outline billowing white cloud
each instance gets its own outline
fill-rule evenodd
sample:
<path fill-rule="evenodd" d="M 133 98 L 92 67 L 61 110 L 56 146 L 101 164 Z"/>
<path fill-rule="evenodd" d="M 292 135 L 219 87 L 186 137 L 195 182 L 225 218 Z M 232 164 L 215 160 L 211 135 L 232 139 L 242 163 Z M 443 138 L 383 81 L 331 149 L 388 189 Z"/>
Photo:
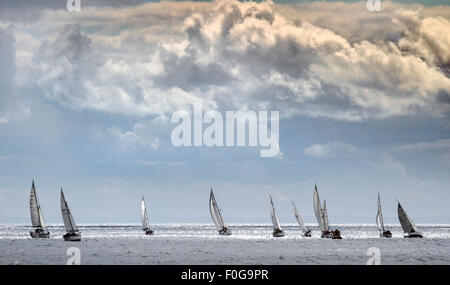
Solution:
<path fill-rule="evenodd" d="M 331 158 L 335 157 L 344 158 L 349 158 L 355 156 L 359 150 L 355 146 L 337 141 L 328 143 L 324 144 L 316 144 L 309 147 L 305 148 L 304 153 L 309 156 L 321 158 Z"/>
<path fill-rule="evenodd" d="M 204 108 L 235 109 L 268 109 L 279 110 L 282 117 L 302 116 L 321 117 L 350 121 L 422 114 L 439 117 L 448 116 L 450 103 L 450 21 L 447 7 L 437 10 L 414 5 L 383 3 L 383 13 L 367 13 L 364 1 L 357 3 L 323 3 L 275 4 L 269 1 L 259 3 L 223 0 L 210 3 L 176 2 L 147 3 L 135 6 L 102 6 L 87 7 L 79 13 L 69 13 L 63 10 L 43 10 L 35 23 L 18 23 L 14 29 L 17 42 L 16 53 L 25 56 L 17 64 L 20 87 L 36 86 L 42 89 L 47 98 L 75 110 L 84 109 L 143 118 L 155 116 L 165 118 L 177 109 L 188 109 L 193 102 L 203 102 Z"/>

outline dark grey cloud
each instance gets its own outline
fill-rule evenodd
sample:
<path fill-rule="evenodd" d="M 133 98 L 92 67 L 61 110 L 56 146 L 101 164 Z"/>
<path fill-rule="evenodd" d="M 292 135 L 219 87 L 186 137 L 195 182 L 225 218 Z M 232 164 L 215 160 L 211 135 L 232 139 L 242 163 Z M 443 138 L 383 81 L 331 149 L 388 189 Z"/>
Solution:
<path fill-rule="evenodd" d="M 15 54 L 14 43 L 15 41 L 10 29 L 4 29 L 0 28 L 0 67 L 0 88 L 1 92 L 0 101 L 0 122 L 2 120 L 7 121 L 6 114 L 5 114 L 11 106 L 10 106 L 15 96 L 15 88 L 14 84 L 15 70 Z"/>
<path fill-rule="evenodd" d="M 24 116 L 28 112 L 27 107 L 18 93 L 15 81 L 16 71 L 16 66 L 15 61 L 16 57 L 15 46 L 15 39 L 13 33 L 13 26 L 9 26 L 4 29 L 0 27 L 0 123 L 6 123 L 12 120 L 18 119 Z"/>
<path fill-rule="evenodd" d="M 444 103 L 450 90 L 450 80 L 445 68 L 450 59 L 450 37 L 446 32 L 450 26 L 448 18 L 423 12 L 423 6 L 387 4 L 383 13 L 367 13 L 360 5 L 344 3 L 307 3 L 300 5 L 277 5 L 270 2 L 239 2 L 230 0 L 211 3 L 184 3 L 175 2 L 149 3 L 132 7 L 105 7 L 78 13 L 49 13 L 33 28 L 27 27 L 19 34 L 21 41 L 27 36 L 39 41 L 40 49 L 26 51 L 34 54 L 34 64 L 19 70 L 38 75 L 32 77 L 50 99 L 60 102 L 75 109 L 92 109 L 104 112 L 143 116 L 167 116 L 177 108 L 186 108 L 194 102 L 203 102 L 211 108 L 267 108 L 280 110 L 283 116 L 298 116 L 325 117 L 341 120 L 359 121 L 369 119 L 422 114 L 434 116 L 449 115 L 449 106 Z M 341 11 L 330 19 L 334 7 Z M 77 25 L 63 25 L 75 21 Z"/>
<path fill-rule="evenodd" d="M 55 40 L 51 42 L 47 40 L 43 42 L 36 54 L 34 60 L 39 62 L 40 61 L 48 62 L 57 61 L 62 59 L 66 59 L 72 64 L 81 60 L 86 55 L 91 51 L 91 40 L 86 36 L 82 34 L 79 26 L 75 24 L 69 24 L 64 26 L 63 30 Z"/>

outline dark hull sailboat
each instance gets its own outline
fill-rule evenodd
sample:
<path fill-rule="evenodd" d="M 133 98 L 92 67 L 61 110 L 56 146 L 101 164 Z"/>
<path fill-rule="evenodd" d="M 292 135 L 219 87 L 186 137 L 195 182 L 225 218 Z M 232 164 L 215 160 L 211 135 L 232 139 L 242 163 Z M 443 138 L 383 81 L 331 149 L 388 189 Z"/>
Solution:
<path fill-rule="evenodd" d="M 270 207 L 271 211 L 270 211 L 272 223 L 273 223 L 273 234 L 272 232 L 273 237 L 284 237 L 285 235 L 283 230 L 282 230 L 277 217 L 272 199 L 270 195 Z"/>
<path fill-rule="evenodd" d="M 422 238 L 423 234 L 419 231 L 415 225 L 406 213 L 406 212 L 401 205 L 399 201 L 398 204 L 398 215 L 400 223 L 405 234 L 404 238 Z"/>
<path fill-rule="evenodd" d="M 32 224 L 33 228 L 35 228 L 35 231 L 30 231 L 30 236 L 33 238 L 49 238 L 50 234 L 47 228 L 42 212 L 41 207 L 38 201 L 36 192 L 35 187 L 34 181 L 32 181 L 32 186 L 30 194 L 30 212 Z"/>
<path fill-rule="evenodd" d="M 76 225 L 70 210 L 66 201 L 65 198 L 62 188 L 61 189 L 61 210 L 64 223 L 67 233 L 63 235 L 63 239 L 66 241 L 81 241 L 81 234 L 78 229 Z"/>
<path fill-rule="evenodd" d="M 323 238 L 342 239 L 340 231 L 337 228 L 333 231 L 330 230 L 327 211 L 326 201 L 324 200 L 323 208 L 321 205 L 319 196 L 316 184 L 315 187 L 313 197 L 313 204 L 315 212 L 316 217 L 318 222 L 319 228 L 321 231 L 321 238 Z"/>
<path fill-rule="evenodd" d="M 383 218 L 382 209 L 381 204 L 380 195 L 378 192 L 377 214 L 376 218 L 376 222 L 378 229 L 380 233 L 380 237 L 389 238 L 393 237 L 392 236 L 392 233 L 388 230 L 385 229 Z"/>
<path fill-rule="evenodd" d="M 38 230 L 38 229 L 34 231 L 35 232 L 30 231 L 30 236 L 33 238 L 48 238 L 50 237 L 50 233 L 49 232 L 45 232 L 42 230 Z"/>
<path fill-rule="evenodd" d="M 63 235 L 63 239 L 66 241 L 81 241 L 81 234 L 79 233 L 65 233 L 67 234 Z"/>

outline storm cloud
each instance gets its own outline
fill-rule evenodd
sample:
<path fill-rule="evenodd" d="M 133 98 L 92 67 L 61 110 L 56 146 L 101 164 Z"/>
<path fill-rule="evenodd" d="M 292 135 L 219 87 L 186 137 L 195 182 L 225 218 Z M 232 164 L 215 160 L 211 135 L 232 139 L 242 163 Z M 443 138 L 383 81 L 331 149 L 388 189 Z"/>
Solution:
<path fill-rule="evenodd" d="M 420 114 L 435 116 L 448 116 L 450 105 L 444 94 L 450 94 L 450 25 L 447 6 L 439 10 L 425 8 L 419 5 L 409 5 L 387 2 L 383 4 L 384 13 L 370 13 L 365 10 L 365 3 L 325 3 L 278 4 L 268 1 L 259 3 L 224 0 L 210 3 L 186 2 L 136 3 L 132 6 L 87 5 L 80 13 L 70 13 L 62 9 L 44 9 L 34 23 L 17 23 L 10 31 L 16 39 L 15 52 L 22 55 L 21 60 L 16 62 L 18 87 L 40 87 L 47 98 L 73 109 L 88 109 L 108 113 L 142 117 L 166 117 L 178 109 L 189 109 L 193 102 L 203 102 L 206 109 L 267 109 L 280 110 L 282 117 L 302 116 L 331 118 L 336 120 L 357 121 L 395 116 L 414 116 Z M 1 25 L 5 27 L 11 23 L 11 19 L 1 18 Z"/>

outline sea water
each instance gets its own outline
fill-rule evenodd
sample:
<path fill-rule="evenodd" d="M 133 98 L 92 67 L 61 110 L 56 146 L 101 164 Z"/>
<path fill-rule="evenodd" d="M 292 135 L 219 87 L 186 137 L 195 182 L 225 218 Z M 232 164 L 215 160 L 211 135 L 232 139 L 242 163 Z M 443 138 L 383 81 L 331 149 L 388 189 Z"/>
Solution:
<path fill-rule="evenodd" d="M 78 226 L 82 234 L 82 242 L 64 242 L 62 236 L 65 232 L 63 225 L 49 225 L 50 239 L 33 239 L 29 237 L 30 226 L 22 224 L 2 224 L 0 228 L 0 264 L 66 264 L 68 259 L 67 250 L 71 247 L 77 247 L 81 255 L 80 260 L 81 264 L 366 264 L 370 257 L 369 248 L 379 248 L 381 264 L 450 264 L 450 225 L 417 225 L 423 232 L 425 237 L 421 239 L 403 239 L 402 229 L 397 225 L 389 225 L 385 226 L 394 234 L 391 239 L 379 238 L 376 226 L 362 224 L 332 225 L 341 230 L 342 240 L 320 239 L 320 233 L 315 225 L 311 226 L 313 233 L 311 238 L 302 237 L 299 227 L 293 224 L 281 225 L 287 236 L 280 238 L 273 238 L 271 224 L 229 224 L 232 236 L 219 236 L 214 226 L 210 224 L 155 224 L 152 228 L 156 234 L 149 236 L 145 235 L 138 224 L 82 224 Z"/>

